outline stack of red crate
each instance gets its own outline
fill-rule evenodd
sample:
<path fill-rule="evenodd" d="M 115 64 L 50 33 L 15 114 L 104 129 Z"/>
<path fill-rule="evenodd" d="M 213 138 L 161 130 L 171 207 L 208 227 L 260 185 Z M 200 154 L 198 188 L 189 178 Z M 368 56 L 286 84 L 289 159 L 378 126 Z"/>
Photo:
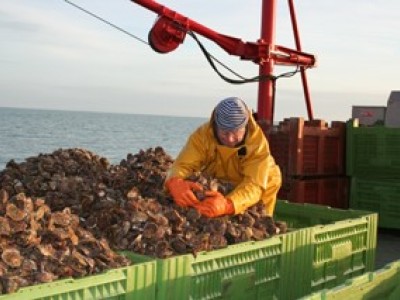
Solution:
<path fill-rule="evenodd" d="M 332 122 L 331 127 L 328 126 L 327 122 L 320 120 L 306 121 L 302 118 L 290 118 L 283 121 L 273 128 L 267 136 L 269 141 L 271 152 L 282 171 L 283 182 L 282 187 L 278 195 L 280 199 L 285 199 L 292 202 L 303 203 L 312 203 L 331 206 L 331 207 L 344 208 L 348 208 L 348 179 L 345 175 L 345 137 L 346 126 L 345 122 Z"/>

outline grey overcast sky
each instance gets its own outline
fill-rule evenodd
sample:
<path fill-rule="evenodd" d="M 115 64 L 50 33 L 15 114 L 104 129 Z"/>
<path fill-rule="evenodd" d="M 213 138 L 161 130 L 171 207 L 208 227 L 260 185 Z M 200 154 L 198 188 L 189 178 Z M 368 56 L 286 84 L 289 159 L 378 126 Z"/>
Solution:
<path fill-rule="evenodd" d="M 206 61 L 200 50 L 190 37 L 174 52 L 162 55 L 156 53 L 147 45 L 95 19 L 61 0 L 0 0 L 0 107 L 36 108 L 207 117 L 214 106 L 220 99 L 233 95 L 241 97 L 256 111 L 258 84 L 230 85 L 219 78 Z M 328 120 L 347 120 L 351 115 L 351 105 L 368 105 L 385 106 L 391 90 L 399 90 L 400 40 L 398 31 L 400 27 L 400 0 L 377 1 L 373 0 L 300 0 L 294 1 L 303 51 L 315 54 L 318 58 L 318 67 L 307 71 L 309 85 L 316 118 Z M 261 0 L 179 0 L 159 0 L 160 3 L 218 32 L 240 38 L 245 41 L 257 41 L 260 34 Z M 142 39 L 147 41 L 147 35 L 156 18 L 155 14 L 128 0 L 71 0 L 75 3 Z M 277 87 L 275 120 L 296 116 L 306 116 L 300 76 L 278 80 Z M 229 55 L 212 42 L 200 36 L 201 41 L 214 56 L 242 75 L 249 77 L 257 75 L 259 66 Z M 287 1 L 278 1 L 276 44 L 295 49 Z M 278 74 L 289 70 L 279 67 L 274 72 Z"/>

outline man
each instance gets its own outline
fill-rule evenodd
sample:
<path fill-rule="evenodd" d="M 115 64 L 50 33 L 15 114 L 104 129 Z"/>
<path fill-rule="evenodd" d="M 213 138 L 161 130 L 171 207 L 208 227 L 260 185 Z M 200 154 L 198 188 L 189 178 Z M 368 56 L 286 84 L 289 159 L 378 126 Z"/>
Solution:
<path fill-rule="evenodd" d="M 265 206 L 266 214 L 272 217 L 275 207 L 277 194 L 281 184 L 281 172 L 269 150 L 269 145 L 265 136 L 261 129 L 254 119 L 250 111 L 241 99 L 235 97 L 231 97 L 223 100 L 216 106 L 209 121 L 201 126 L 191 135 L 170 169 L 165 185 L 177 204 L 184 207 L 195 207 L 199 212 L 208 217 L 215 217 L 242 213 L 249 207 L 255 204 L 261 199 Z M 235 186 L 234 190 L 225 197 L 218 192 L 212 191 L 206 192 L 206 197 L 201 203 L 192 192 L 196 190 L 200 190 L 202 186 L 184 179 L 198 170 L 213 177 L 230 182 Z"/>

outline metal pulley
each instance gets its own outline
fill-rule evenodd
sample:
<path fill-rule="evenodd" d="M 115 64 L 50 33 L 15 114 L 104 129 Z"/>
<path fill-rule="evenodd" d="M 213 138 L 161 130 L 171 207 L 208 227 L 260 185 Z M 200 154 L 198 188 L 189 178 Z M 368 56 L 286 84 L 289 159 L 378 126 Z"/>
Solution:
<path fill-rule="evenodd" d="M 184 40 L 186 36 L 186 30 L 178 23 L 164 16 L 159 16 L 156 20 L 152 28 L 149 32 L 148 37 L 149 44 L 153 50 L 159 53 L 167 53 L 172 51 L 176 49 Z"/>

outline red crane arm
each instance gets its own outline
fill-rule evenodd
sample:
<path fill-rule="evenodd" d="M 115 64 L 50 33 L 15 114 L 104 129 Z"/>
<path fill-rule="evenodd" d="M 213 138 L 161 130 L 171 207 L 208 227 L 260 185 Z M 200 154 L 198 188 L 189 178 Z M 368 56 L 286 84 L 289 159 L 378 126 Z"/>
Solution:
<path fill-rule="evenodd" d="M 276 45 L 275 46 L 269 45 L 261 40 L 254 42 L 243 42 L 241 39 L 221 34 L 205 26 L 200 24 L 195 21 L 152 0 L 130 0 L 154 12 L 160 16 L 153 29 L 162 30 L 166 40 L 151 41 L 154 42 L 163 42 L 167 49 L 169 47 L 165 43 L 170 42 L 174 44 L 177 42 L 183 42 L 185 32 L 190 30 L 197 33 L 213 41 L 230 54 L 238 56 L 244 60 L 250 60 L 261 65 L 265 61 L 273 58 L 277 64 L 284 65 L 294 65 L 308 67 L 313 67 L 317 61 L 313 55 Z M 175 49 L 177 45 L 173 48 L 171 44 L 171 50 Z M 168 51 L 160 51 L 163 52 L 170 52 Z M 156 47 L 159 45 L 152 45 Z"/>
<path fill-rule="evenodd" d="M 255 42 L 244 42 L 241 39 L 219 33 L 188 18 L 160 4 L 153 0 L 130 0 L 154 12 L 160 16 L 153 26 L 149 33 L 149 44 L 156 52 L 165 53 L 175 50 L 184 40 L 187 32 L 195 32 L 211 40 L 217 44 L 229 54 L 239 56 L 241 59 L 253 61 L 259 65 L 259 77 L 272 78 L 274 65 L 283 65 L 300 67 L 309 120 L 313 120 L 313 115 L 306 77 L 305 69 L 316 66 L 316 59 L 314 55 L 302 52 L 299 39 L 294 9 L 293 1 L 289 0 L 289 5 L 297 50 L 275 45 L 275 24 L 277 0 L 262 0 L 262 19 L 261 36 L 259 40 Z M 273 124 L 274 104 L 274 85 L 272 80 L 261 80 L 259 83 L 257 115 L 259 123 L 263 128 L 266 133 Z"/>

